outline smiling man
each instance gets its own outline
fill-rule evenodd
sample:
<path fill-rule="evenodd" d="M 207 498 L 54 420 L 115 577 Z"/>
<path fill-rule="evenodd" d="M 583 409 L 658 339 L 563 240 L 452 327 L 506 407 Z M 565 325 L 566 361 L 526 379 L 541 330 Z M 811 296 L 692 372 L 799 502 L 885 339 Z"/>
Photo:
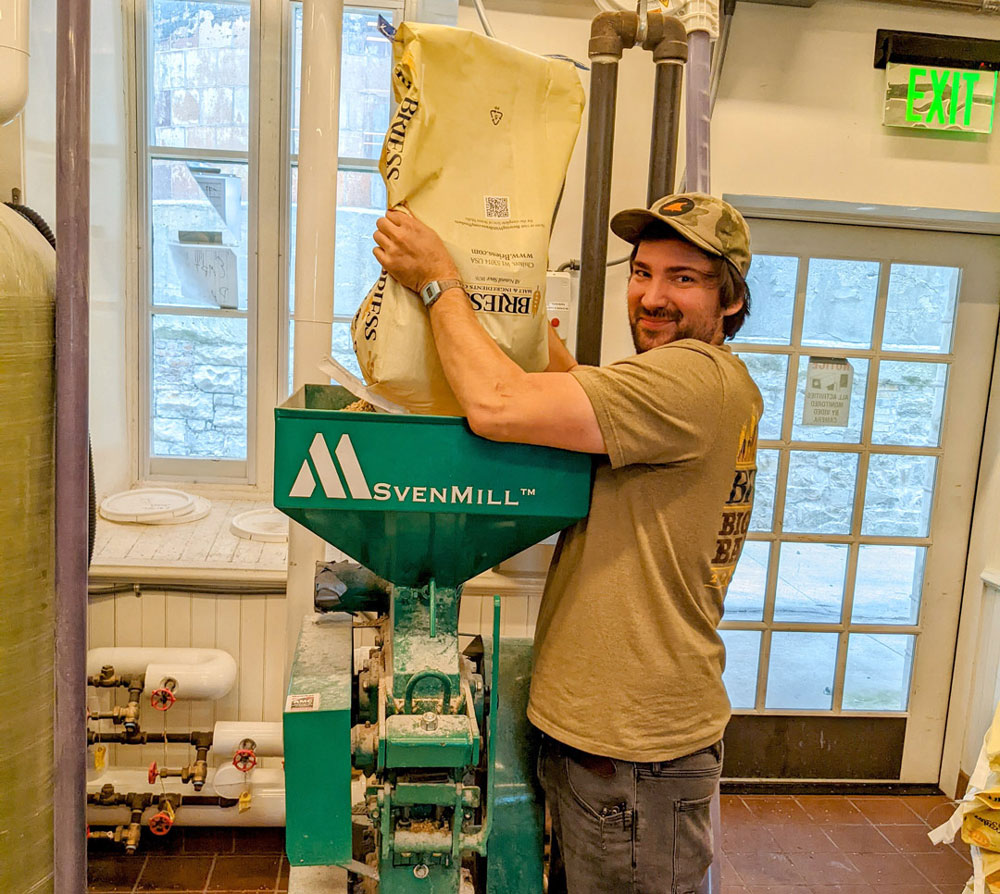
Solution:
<path fill-rule="evenodd" d="M 722 681 L 725 651 L 716 626 L 751 517 L 761 397 L 743 364 L 723 342 L 738 331 L 748 311 L 749 230 L 737 210 L 715 197 L 692 193 L 665 197 L 646 209 L 625 210 L 612 218 L 611 230 L 634 245 L 626 302 L 636 355 L 603 367 L 580 367 L 550 332 L 550 364 L 543 373 L 526 373 L 503 354 L 478 323 L 450 255 L 434 232 L 404 212 L 391 211 L 377 223 L 375 256 L 390 274 L 424 298 L 444 372 L 474 431 L 486 438 L 551 446 L 598 454 L 589 516 L 564 532 L 550 570 L 538 616 L 528 717 L 544 733 L 538 769 L 552 817 L 554 835 L 549 893 L 696 892 L 712 859 L 709 805 L 721 773 L 722 737 L 731 710 Z"/>

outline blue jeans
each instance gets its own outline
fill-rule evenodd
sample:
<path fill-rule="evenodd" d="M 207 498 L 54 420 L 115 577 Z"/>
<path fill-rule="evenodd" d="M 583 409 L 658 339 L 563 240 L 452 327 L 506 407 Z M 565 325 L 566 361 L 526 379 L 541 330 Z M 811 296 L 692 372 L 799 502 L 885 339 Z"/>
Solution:
<path fill-rule="evenodd" d="M 721 775 L 722 742 L 668 762 L 637 763 L 586 754 L 543 735 L 538 761 L 538 773 L 552 821 L 552 839 L 548 894 L 696 894 L 714 857 L 710 805 Z"/>

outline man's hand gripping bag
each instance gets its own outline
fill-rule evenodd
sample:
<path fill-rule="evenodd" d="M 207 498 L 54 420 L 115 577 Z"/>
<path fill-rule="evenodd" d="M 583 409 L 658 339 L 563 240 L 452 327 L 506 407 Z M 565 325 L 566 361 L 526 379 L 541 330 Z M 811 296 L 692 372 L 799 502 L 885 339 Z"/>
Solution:
<path fill-rule="evenodd" d="M 553 215 L 578 130 L 584 101 L 577 74 L 569 62 L 546 59 L 462 29 L 404 22 L 394 40 L 393 90 L 399 105 L 391 119 L 379 162 L 390 208 L 405 201 L 412 214 L 436 230 L 451 253 L 480 323 L 506 354 L 528 372 L 542 371 L 548 363 L 547 321 L 544 297 L 548 242 Z M 362 303 L 352 323 L 353 342 L 361 369 L 372 390 L 418 414 L 463 415 L 448 385 L 435 348 L 427 313 L 418 296 L 383 273 Z"/>

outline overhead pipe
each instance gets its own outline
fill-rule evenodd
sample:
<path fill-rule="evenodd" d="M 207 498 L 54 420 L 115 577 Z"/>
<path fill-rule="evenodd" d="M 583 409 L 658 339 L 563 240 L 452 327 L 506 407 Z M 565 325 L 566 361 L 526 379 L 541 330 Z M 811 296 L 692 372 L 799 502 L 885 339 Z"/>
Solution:
<path fill-rule="evenodd" d="M 334 300 L 334 265 L 336 234 L 337 168 L 335 161 L 339 153 L 339 96 L 343 0 L 303 0 L 303 20 L 296 235 L 293 390 L 297 391 L 307 384 L 327 384 L 330 378 L 319 373 L 318 364 L 331 353 Z M 289 527 L 287 592 L 286 599 L 286 682 L 303 616 L 312 612 L 316 564 L 325 557 L 325 543 L 318 537 L 293 521 Z"/>
<path fill-rule="evenodd" d="M 586 212 L 583 220 L 577 334 L 577 361 L 587 365 L 599 365 L 600 361 L 608 234 L 607 224 L 610 214 L 610 193 L 615 121 L 618 66 L 624 50 L 634 45 L 638 30 L 638 15 L 633 12 L 603 12 L 593 19 L 589 47 L 591 70 L 584 195 Z"/>
<path fill-rule="evenodd" d="M 229 693 L 236 681 L 237 667 L 235 659 L 225 650 L 204 648 L 118 647 L 94 648 L 87 653 L 86 675 L 92 677 L 100 674 L 103 667 L 110 665 L 119 676 L 144 675 L 146 690 L 161 687 L 168 680 L 175 681 L 172 690 L 176 698 L 198 700 L 221 699 Z"/>
<path fill-rule="evenodd" d="M 688 81 L 685 95 L 686 145 L 685 159 L 686 167 L 686 190 L 704 193 L 710 193 L 710 127 L 711 119 L 710 96 L 711 36 L 708 31 L 699 29 L 688 34 L 689 59 L 687 65 Z"/>
<path fill-rule="evenodd" d="M 90 50 L 91 0 L 58 0 L 56 28 L 56 213 L 57 257 L 55 323 L 55 600 L 55 700 L 53 774 L 54 891 L 79 893 L 86 889 L 85 815 L 86 811 L 86 636 L 89 480 L 88 461 L 89 306 Z"/>
<path fill-rule="evenodd" d="M 647 195 L 647 205 L 651 206 L 655 200 L 671 193 L 675 182 L 677 154 L 676 150 L 680 120 L 681 93 L 685 63 L 688 57 L 686 34 L 682 24 L 675 18 L 661 15 L 652 21 L 657 23 L 655 30 L 651 27 L 647 42 L 652 45 L 656 74 Z"/>
<path fill-rule="evenodd" d="M 594 366 L 600 363 L 607 257 L 608 229 L 618 67 L 623 51 L 635 46 L 642 33 L 642 48 L 653 51 L 657 67 L 657 101 L 651 138 L 650 191 L 673 180 L 676 152 L 677 114 L 667 106 L 678 99 L 675 79 L 680 74 L 663 70 L 668 66 L 679 70 L 678 60 L 686 58 L 684 28 L 658 10 L 646 14 L 643 23 L 636 12 L 601 12 L 592 22 L 589 50 L 591 73 L 584 197 L 586 212 L 583 219 L 577 333 L 577 361 Z"/>

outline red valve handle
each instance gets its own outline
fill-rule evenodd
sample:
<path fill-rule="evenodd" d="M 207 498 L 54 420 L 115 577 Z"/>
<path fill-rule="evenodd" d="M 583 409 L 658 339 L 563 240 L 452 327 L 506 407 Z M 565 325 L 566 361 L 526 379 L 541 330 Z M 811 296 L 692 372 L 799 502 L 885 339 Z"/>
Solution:
<path fill-rule="evenodd" d="M 248 772 L 257 765 L 257 760 L 254 751 L 250 749 L 238 749 L 234 754 L 232 764 L 239 770 L 244 773 Z"/>
<path fill-rule="evenodd" d="M 148 769 L 148 780 L 149 784 L 153 784 L 157 781 L 158 775 L 158 769 L 157 764 L 154 760 L 150 765 Z"/>
<path fill-rule="evenodd" d="M 154 689 L 151 695 L 151 706 L 158 711 L 168 711 L 176 701 L 176 697 L 170 689 L 164 688 Z"/>
<path fill-rule="evenodd" d="M 161 836 L 166 835 L 170 830 L 174 821 L 168 813 L 161 811 L 150 818 L 148 826 L 150 830 L 154 835 Z"/>

